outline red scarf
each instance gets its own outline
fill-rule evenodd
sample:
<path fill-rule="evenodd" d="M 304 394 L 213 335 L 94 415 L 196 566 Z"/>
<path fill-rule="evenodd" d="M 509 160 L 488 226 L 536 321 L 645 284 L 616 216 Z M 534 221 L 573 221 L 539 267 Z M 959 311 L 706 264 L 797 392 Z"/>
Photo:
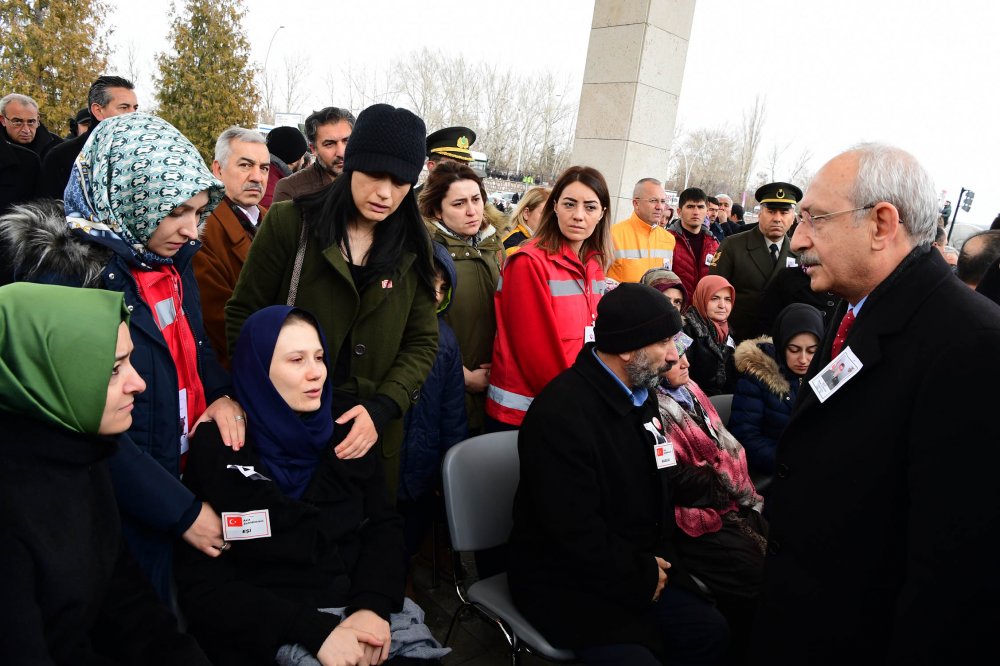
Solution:
<path fill-rule="evenodd" d="M 164 265 L 148 271 L 134 268 L 131 272 L 137 283 L 140 296 L 153 313 L 153 317 L 167 345 L 176 370 L 179 390 L 186 390 L 186 422 L 181 424 L 185 435 L 207 408 L 205 393 L 198 371 L 198 358 L 196 341 L 189 321 L 183 309 L 183 296 L 180 276 L 172 265 Z M 181 470 L 183 471 L 186 454 L 181 457 Z M 178 404 L 178 418 L 181 418 L 181 410 Z"/>

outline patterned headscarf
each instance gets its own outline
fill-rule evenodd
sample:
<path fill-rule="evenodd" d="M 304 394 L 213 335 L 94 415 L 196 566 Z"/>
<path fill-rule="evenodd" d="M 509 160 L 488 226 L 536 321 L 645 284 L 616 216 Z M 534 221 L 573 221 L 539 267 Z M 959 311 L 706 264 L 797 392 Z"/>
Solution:
<path fill-rule="evenodd" d="M 99 123 L 77 158 L 64 194 L 64 202 L 69 228 L 80 230 L 120 252 L 123 244 L 141 266 L 148 268 L 154 265 L 171 264 L 172 260 L 152 253 L 146 247 L 150 237 L 160 223 L 174 208 L 207 189 L 210 200 L 202 216 L 202 223 L 223 198 L 224 186 L 210 172 L 195 147 L 175 128 L 163 119 L 143 113 L 132 113 L 109 118 Z"/>

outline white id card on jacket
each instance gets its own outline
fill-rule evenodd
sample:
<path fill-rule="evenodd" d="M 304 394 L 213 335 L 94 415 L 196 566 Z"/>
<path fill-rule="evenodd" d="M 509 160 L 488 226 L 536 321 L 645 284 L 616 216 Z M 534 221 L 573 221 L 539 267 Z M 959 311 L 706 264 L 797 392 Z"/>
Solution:
<path fill-rule="evenodd" d="M 263 538 L 272 536 L 268 509 L 240 513 L 236 512 L 223 512 L 221 516 L 224 530 L 224 541 L 230 541 Z"/>
<path fill-rule="evenodd" d="M 808 382 L 820 401 L 822 403 L 854 378 L 863 365 L 850 348 L 847 347 L 827 365 L 821 372 Z"/>
<path fill-rule="evenodd" d="M 674 466 L 677 464 L 672 443 L 655 426 L 652 422 L 644 423 L 644 428 L 648 430 L 654 437 L 653 451 L 657 469 L 662 469 Z"/>

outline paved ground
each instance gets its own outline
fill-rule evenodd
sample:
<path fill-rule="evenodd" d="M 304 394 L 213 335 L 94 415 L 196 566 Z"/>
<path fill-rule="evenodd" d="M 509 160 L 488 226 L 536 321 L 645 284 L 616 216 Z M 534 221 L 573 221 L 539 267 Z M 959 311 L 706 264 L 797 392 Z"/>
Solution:
<path fill-rule="evenodd" d="M 433 580 L 429 543 L 415 561 L 412 575 L 413 587 L 411 597 L 425 610 L 425 621 L 439 641 L 444 642 L 452 616 L 460 604 L 454 586 L 451 570 L 451 558 L 445 548 L 439 549 L 439 576 L 436 585 Z M 463 614 L 448 643 L 453 650 L 443 661 L 447 666 L 457 665 L 476 666 L 498 666 L 511 664 L 506 641 L 498 628 L 471 614 Z M 522 666 L 537 666 L 553 663 L 531 655 L 522 655 Z M 468 569 L 474 573 L 474 564 L 470 557 L 463 561 Z"/>

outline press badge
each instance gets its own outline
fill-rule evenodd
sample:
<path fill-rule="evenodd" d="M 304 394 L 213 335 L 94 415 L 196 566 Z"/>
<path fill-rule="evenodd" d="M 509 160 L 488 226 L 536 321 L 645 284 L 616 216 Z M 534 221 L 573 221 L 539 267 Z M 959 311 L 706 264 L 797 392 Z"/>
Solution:
<path fill-rule="evenodd" d="M 595 341 L 595 329 L 594 325 L 589 325 L 585 327 L 584 338 L 584 342 L 586 343 Z"/>
<path fill-rule="evenodd" d="M 788 256 L 790 257 L 786 257 L 786 268 L 790 268 L 797 267 L 798 263 L 795 257 Z"/>
<path fill-rule="evenodd" d="M 851 380 L 863 366 L 858 358 L 848 346 L 817 375 L 808 382 L 817 397 L 822 403 Z"/>
<path fill-rule="evenodd" d="M 704 262 L 705 266 L 710 266 L 714 265 L 712 263 L 714 256 L 713 254 L 707 254 Z"/>
<path fill-rule="evenodd" d="M 221 516 L 224 530 L 224 541 L 244 540 L 268 537 L 272 536 L 268 509 L 240 513 L 236 512 L 223 512 Z"/>
<path fill-rule="evenodd" d="M 644 423 L 644 428 L 650 432 L 654 438 L 653 451 L 657 469 L 662 469 L 674 466 L 677 464 L 672 443 L 657 429 L 653 422 Z"/>

